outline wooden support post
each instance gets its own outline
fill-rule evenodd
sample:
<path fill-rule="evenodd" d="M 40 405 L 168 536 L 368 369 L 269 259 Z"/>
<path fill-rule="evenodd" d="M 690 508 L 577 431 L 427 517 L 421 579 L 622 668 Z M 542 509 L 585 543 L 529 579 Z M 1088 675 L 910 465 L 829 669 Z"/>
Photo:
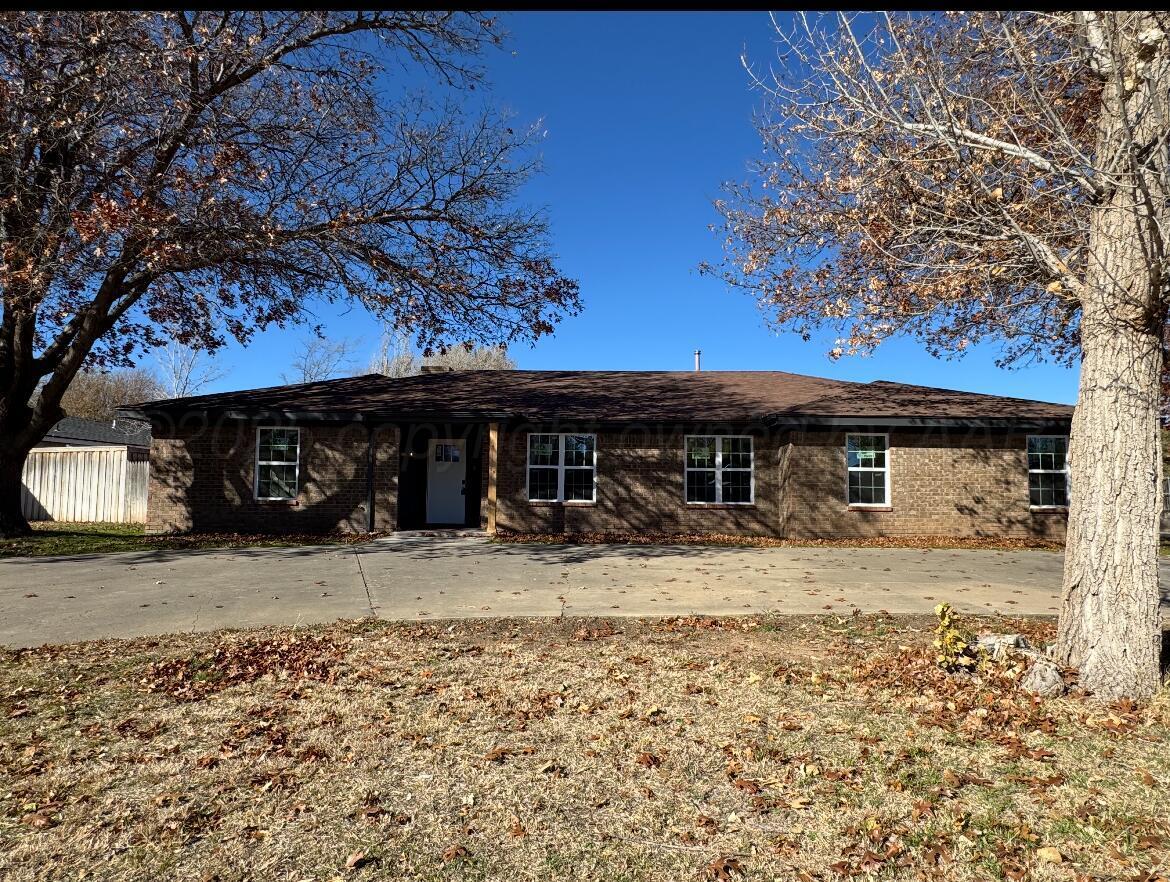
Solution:
<path fill-rule="evenodd" d="M 489 447 L 487 505 L 487 530 L 491 535 L 496 533 L 497 510 L 498 458 L 500 423 L 492 422 L 489 426 Z"/>

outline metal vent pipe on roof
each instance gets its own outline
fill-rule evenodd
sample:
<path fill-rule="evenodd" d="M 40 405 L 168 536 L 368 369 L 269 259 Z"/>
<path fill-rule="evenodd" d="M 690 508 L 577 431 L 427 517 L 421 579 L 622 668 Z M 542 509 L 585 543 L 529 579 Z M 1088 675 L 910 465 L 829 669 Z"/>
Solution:
<path fill-rule="evenodd" d="M 694 371 L 697 372 L 701 371 L 701 350 L 697 349 L 694 352 Z"/>

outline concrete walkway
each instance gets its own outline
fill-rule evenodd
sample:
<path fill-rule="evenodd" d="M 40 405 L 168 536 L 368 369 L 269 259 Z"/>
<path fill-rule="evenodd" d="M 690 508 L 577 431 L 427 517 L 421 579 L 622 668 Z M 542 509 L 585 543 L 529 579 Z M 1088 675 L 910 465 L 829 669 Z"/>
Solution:
<path fill-rule="evenodd" d="M 1054 552 L 796 548 L 744 549 L 665 546 L 530 546 L 495 544 L 482 537 L 395 537 L 360 546 L 145 552 L 0 560 L 0 644 L 11 646 L 274 624 L 294 625 L 373 616 L 403 620 L 495 616 L 657 616 L 680 614 L 813 613 L 887 610 L 892 613 L 928 613 L 944 599 L 965 613 L 1056 614 L 1063 556 Z M 1163 595 L 1170 584 L 1163 566 Z"/>

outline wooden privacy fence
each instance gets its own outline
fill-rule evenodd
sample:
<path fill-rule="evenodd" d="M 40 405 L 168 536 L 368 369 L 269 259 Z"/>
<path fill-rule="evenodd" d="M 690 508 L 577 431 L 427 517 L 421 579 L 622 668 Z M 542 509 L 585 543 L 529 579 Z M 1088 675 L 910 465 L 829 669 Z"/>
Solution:
<path fill-rule="evenodd" d="M 26 519 L 81 522 L 145 523 L 149 465 L 147 451 L 118 446 L 94 446 L 63 448 L 36 448 L 30 452 L 23 471 L 22 510 Z"/>

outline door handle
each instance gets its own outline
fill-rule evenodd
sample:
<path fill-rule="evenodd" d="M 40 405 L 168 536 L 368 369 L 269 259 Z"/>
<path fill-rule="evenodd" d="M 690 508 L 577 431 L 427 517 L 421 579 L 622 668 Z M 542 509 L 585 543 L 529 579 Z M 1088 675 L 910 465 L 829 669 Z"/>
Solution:
<path fill-rule="evenodd" d="M 465 479 L 461 481 L 461 495 L 465 495 L 466 493 L 466 481 Z"/>

